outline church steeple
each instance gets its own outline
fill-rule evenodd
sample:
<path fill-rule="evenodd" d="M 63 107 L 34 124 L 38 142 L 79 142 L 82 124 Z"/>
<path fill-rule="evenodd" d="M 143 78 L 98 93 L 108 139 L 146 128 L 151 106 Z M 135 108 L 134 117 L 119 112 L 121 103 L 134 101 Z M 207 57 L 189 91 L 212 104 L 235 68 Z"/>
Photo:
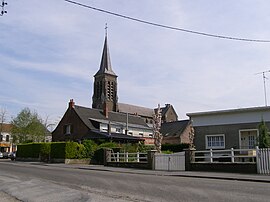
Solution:
<path fill-rule="evenodd" d="M 106 34 L 105 39 L 103 50 L 100 66 L 100 67 L 99 71 L 95 74 L 95 76 L 99 74 L 110 74 L 115 76 L 117 75 L 113 72 L 110 58 L 109 49 L 107 42 L 107 36 Z"/>
<path fill-rule="evenodd" d="M 104 44 L 102 56 L 99 70 L 98 71 L 94 76 L 94 91 L 92 99 L 93 100 L 92 107 L 93 108 L 102 109 L 107 108 L 109 112 L 110 111 L 117 111 L 118 109 L 117 104 L 118 100 L 117 95 L 117 75 L 113 72 L 110 57 L 108 45 L 107 40 L 107 30 L 106 28 L 106 32 Z"/>

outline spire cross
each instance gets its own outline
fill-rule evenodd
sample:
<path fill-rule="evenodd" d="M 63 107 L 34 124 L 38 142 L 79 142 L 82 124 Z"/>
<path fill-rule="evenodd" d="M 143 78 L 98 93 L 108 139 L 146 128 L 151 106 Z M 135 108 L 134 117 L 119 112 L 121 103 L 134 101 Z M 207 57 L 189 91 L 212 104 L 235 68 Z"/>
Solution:
<path fill-rule="evenodd" d="M 107 38 L 107 31 L 108 27 L 106 22 L 105 27 L 105 35 Z"/>

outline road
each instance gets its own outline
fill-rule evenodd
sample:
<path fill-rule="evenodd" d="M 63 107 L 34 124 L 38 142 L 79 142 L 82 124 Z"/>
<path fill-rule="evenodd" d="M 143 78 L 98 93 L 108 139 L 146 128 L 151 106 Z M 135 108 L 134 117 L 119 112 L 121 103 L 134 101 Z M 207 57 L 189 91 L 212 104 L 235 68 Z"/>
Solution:
<path fill-rule="evenodd" d="M 12 196 L 14 200 L 39 202 L 40 201 L 108 201 L 122 202 L 127 201 L 143 201 L 141 202 L 156 201 L 212 201 L 269 201 L 270 195 L 270 183 L 264 183 L 222 180 L 175 177 L 169 176 L 162 176 L 122 173 L 81 169 L 71 167 L 63 167 L 43 165 L 36 163 L 13 162 L 6 160 L 0 160 L 0 195 Z"/>

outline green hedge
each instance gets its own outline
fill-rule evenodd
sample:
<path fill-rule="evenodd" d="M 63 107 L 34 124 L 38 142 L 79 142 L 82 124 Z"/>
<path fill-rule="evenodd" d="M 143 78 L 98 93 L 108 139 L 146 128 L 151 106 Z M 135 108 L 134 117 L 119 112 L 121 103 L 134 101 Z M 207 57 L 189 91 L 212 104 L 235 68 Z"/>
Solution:
<path fill-rule="evenodd" d="M 40 158 L 41 161 L 47 161 L 51 158 L 60 159 L 79 159 L 86 158 L 87 156 L 86 149 L 83 144 L 80 144 L 76 142 L 59 142 L 55 143 L 33 143 L 18 145 L 17 152 L 17 157 L 26 158 Z"/>
<path fill-rule="evenodd" d="M 17 157 L 26 158 L 39 158 L 40 152 L 41 143 L 30 143 L 26 144 L 22 144 L 17 146 L 17 151 L 16 155 Z"/>
<path fill-rule="evenodd" d="M 167 151 L 178 152 L 182 152 L 183 150 L 184 149 L 189 148 L 189 144 L 185 143 L 181 143 L 183 144 L 163 144 L 161 148 L 162 151 Z"/>

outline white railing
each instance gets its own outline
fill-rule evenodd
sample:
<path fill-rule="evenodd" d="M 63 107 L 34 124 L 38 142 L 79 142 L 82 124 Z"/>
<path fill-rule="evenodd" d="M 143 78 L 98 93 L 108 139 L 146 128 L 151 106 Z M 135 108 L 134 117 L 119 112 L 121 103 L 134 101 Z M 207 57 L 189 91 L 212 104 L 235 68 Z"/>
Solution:
<path fill-rule="evenodd" d="M 260 174 L 265 174 L 269 175 L 270 173 L 270 148 L 263 148 L 259 149 L 257 146 L 257 172 Z"/>
<path fill-rule="evenodd" d="M 230 162 L 234 163 L 247 162 L 256 162 L 256 149 L 236 149 L 232 148 L 228 150 L 211 150 L 213 149 L 202 151 L 195 151 L 195 162 L 208 162 L 212 163 L 217 162 Z"/>
<path fill-rule="evenodd" d="M 109 157 L 109 162 L 147 162 L 147 153 L 139 153 L 141 152 L 133 153 L 127 153 L 129 152 L 123 153 L 118 153 L 120 152 L 114 153 L 112 152 Z"/>

